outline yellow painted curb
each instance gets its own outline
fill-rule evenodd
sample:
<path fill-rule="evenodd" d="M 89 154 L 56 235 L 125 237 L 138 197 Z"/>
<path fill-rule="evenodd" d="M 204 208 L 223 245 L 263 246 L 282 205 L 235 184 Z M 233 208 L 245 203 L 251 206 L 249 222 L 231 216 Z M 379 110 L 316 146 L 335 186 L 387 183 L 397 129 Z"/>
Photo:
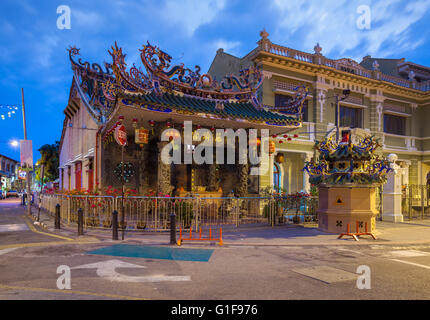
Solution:
<path fill-rule="evenodd" d="M 24 219 L 26 223 L 30 229 L 32 231 L 36 233 L 37 233 L 53 237 L 58 238 L 65 240 L 71 241 L 76 240 L 71 238 L 70 238 L 53 234 L 48 233 L 37 230 L 34 226 L 34 225 L 29 222 L 27 217 L 24 217 Z"/>
<path fill-rule="evenodd" d="M 150 300 L 148 299 L 129 296 L 125 296 L 112 294 L 89 292 L 82 291 L 68 290 L 51 289 L 45 288 L 36 288 L 28 287 L 14 286 L 4 285 L 0 284 L 0 288 L 14 290 L 20 290 L 29 291 L 44 292 L 61 293 L 74 294 L 85 295 L 103 297 L 113 298 L 117 299 L 134 300 Z"/>
<path fill-rule="evenodd" d="M 48 242 L 28 243 L 18 243 L 0 246 L 0 250 L 4 249 L 13 248 L 23 248 L 32 247 L 47 246 L 62 245 L 66 245 L 87 244 L 93 244 L 100 243 L 100 241 L 57 241 L 59 242 L 51 241 L 53 242 Z"/>

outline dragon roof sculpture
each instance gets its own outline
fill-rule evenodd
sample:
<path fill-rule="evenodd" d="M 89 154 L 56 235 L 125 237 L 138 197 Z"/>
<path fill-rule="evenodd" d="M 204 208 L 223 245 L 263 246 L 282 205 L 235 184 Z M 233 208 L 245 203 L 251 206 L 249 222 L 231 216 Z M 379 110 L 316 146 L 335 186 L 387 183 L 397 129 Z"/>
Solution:
<path fill-rule="evenodd" d="M 76 62 L 76 57 L 80 55 L 80 50 L 74 47 L 68 48 L 69 56 L 74 74 L 74 81 L 77 89 L 84 103 L 97 123 L 105 123 L 112 114 L 118 101 L 130 101 L 130 98 L 143 106 L 150 104 L 158 104 L 150 110 L 164 109 L 163 104 L 188 110 L 196 108 L 207 113 L 212 113 L 227 117 L 233 116 L 240 119 L 242 112 L 245 119 L 283 126 L 288 125 L 299 126 L 301 121 L 301 106 L 308 91 L 298 88 L 296 97 L 286 106 L 282 113 L 278 113 L 263 107 L 257 96 L 257 91 L 263 82 L 263 75 L 260 67 L 254 66 L 240 71 L 238 75 L 226 75 L 219 83 L 208 74 L 201 74 L 199 65 L 192 70 L 181 64 L 171 66 L 172 57 L 156 46 L 152 46 L 149 42 L 140 49 L 140 57 L 145 70 L 133 64 L 128 69 L 123 51 L 116 42 L 108 52 L 112 59 L 112 63 L 104 63 L 104 70 L 99 64 L 86 62 L 79 58 Z"/>

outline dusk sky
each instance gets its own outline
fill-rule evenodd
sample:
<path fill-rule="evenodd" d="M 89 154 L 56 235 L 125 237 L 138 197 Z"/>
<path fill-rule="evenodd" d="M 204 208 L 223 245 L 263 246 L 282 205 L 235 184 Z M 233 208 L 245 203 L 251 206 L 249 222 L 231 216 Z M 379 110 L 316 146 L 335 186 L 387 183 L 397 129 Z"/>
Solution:
<path fill-rule="evenodd" d="M 23 138 L 21 106 L 21 87 L 24 87 L 27 118 L 28 138 L 33 140 L 35 162 L 40 156 L 36 150 L 42 145 L 60 140 L 66 105 L 72 80 L 72 72 L 66 49 L 72 45 L 80 48 L 83 60 L 101 64 L 111 59 L 107 51 L 116 40 L 127 55 L 126 63 L 141 65 L 138 49 L 149 40 L 151 44 L 159 46 L 173 57 L 173 64 L 182 62 L 193 69 L 197 64 L 206 72 L 219 47 L 236 56 L 243 56 L 255 47 L 261 30 L 265 27 L 271 42 L 311 53 L 317 41 L 323 49 L 321 54 L 334 59 L 346 57 L 354 59 L 359 63 L 365 55 L 382 58 L 404 58 L 415 63 L 430 66 L 428 55 L 430 48 L 430 0 L 412 0 L 408 1 L 390 0 L 373 1 L 327 0 L 312 1 L 282 0 L 229 1 L 181 0 L 132 1 L 100 0 L 57 1 L 1 0 L 0 7 L 0 115 L 8 112 L 5 107 L 12 104 L 20 107 L 17 113 L 0 121 L 0 153 L 19 160 L 19 150 L 10 146 L 9 141 Z M 62 4 L 71 8 L 71 29 L 57 29 L 57 9 Z M 356 23 L 361 14 L 357 9 L 366 4 L 370 9 L 370 29 L 359 28 Z"/>

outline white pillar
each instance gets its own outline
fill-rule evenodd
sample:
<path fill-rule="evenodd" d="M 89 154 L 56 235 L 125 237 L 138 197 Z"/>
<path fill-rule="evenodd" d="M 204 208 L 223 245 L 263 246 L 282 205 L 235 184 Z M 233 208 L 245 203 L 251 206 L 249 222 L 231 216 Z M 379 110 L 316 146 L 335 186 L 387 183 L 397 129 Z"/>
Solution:
<path fill-rule="evenodd" d="M 310 188 L 309 175 L 307 171 L 303 170 L 303 191 L 307 193 L 310 193 Z M 303 164 L 303 168 L 305 164 L 305 162 L 310 161 L 312 157 L 312 153 L 306 153 L 302 154 Z"/>
<path fill-rule="evenodd" d="M 391 153 L 387 158 L 391 163 L 392 171 L 388 173 L 387 178 L 387 182 L 383 188 L 383 206 L 382 221 L 403 222 L 402 207 L 402 191 L 401 187 L 402 179 L 402 170 L 395 162 L 397 159 L 397 155 Z"/>

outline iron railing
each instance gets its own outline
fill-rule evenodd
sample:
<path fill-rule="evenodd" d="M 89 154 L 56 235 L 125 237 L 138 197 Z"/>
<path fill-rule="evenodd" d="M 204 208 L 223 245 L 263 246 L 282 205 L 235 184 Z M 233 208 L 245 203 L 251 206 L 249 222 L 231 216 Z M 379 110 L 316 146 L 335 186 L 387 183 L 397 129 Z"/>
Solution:
<path fill-rule="evenodd" d="M 408 219 L 410 220 L 415 219 L 419 219 L 430 218 L 430 185 L 402 185 L 402 212 L 404 219 Z"/>
<path fill-rule="evenodd" d="M 213 226 L 233 226 L 231 227 L 262 225 L 269 225 L 273 226 L 289 222 L 300 223 L 309 223 L 317 221 L 317 213 L 318 199 L 313 197 L 243 197 L 239 198 L 231 197 L 208 198 L 202 197 L 124 197 L 126 198 L 108 196 L 66 195 L 43 195 L 41 202 L 41 208 L 54 216 L 56 204 L 60 204 L 60 216 L 63 222 L 69 224 L 77 222 L 77 215 L 78 209 L 82 209 L 84 213 L 84 227 L 89 228 L 112 228 L 112 212 L 117 209 L 121 228 L 122 212 L 126 213 L 124 219 L 126 229 L 146 231 L 162 231 L 170 228 L 170 214 L 176 213 L 177 228 L 186 229 L 190 227 L 195 228 Z"/>

